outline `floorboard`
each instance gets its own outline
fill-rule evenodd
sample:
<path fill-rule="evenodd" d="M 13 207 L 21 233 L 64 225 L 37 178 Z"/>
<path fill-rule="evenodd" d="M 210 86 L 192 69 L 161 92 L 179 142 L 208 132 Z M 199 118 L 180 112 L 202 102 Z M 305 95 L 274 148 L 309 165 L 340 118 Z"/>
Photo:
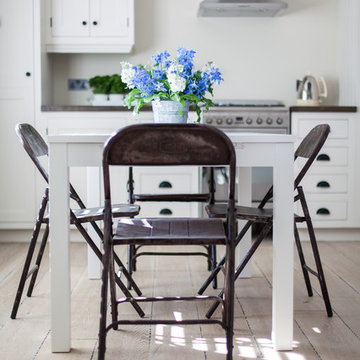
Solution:
<path fill-rule="evenodd" d="M 289 360 L 352 360 L 360 358 L 360 249 L 360 242 L 321 242 L 319 245 L 334 314 L 333 318 L 327 317 L 319 286 L 316 278 L 311 278 L 314 291 L 314 297 L 308 297 L 298 260 L 295 251 L 294 292 L 294 351 L 277 352 L 273 350 L 270 339 L 271 324 L 272 260 L 272 241 L 265 241 L 255 254 L 252 269 L 253 277 L 236 280 L 234 359 Z M 27 247 L 27 243 L 0 243 L 0 339 L 1 359 L 10 360 L 88 360 L 97 359 L 100 281 L 87 279 L 86 245 L 82 243 L 71 243 L 72 335 L 72 352 L 64 354 L 52 354 L 50 346 L 51 335 L 49 320 L 49 269 L 48 250 L 44 256 L 44 260 L 32 298 L 23 297 L 16 320 L 11 320 L 9 316 Z M 110 330 L 107 341 L 107 359 L 126 360 L 166 360 L 170 359 L 215 360 L 225 359 L 225 332 L 219 325 L 158 326 L 126 326 L 116 331 Z M 139 258 L 134 278 L 145 295 L 176 295 L 181 293 L 195 295 L 208 275 L 206 260 L 198 257 L 163 257 L 145 256 Z M 203 317 L 211 303 L 176 303 L 141 304 L 148 318 Z M 122 317 L 137 318 L 136 313 L 128 303 L 119 307 Z M 310 243 L 304 243 L 304 251 L 307 257 L 311 255 Z M 209 287 L 207 294 L 217 294 L 218 290 Z M 119 254 L 125 261 L 126 249 L 122 249 Z M 218 309 L 213 316 L 221 317 L 221 313 Z M 224 278 L 221 274 L 218 280 L 220 286 Z"/>

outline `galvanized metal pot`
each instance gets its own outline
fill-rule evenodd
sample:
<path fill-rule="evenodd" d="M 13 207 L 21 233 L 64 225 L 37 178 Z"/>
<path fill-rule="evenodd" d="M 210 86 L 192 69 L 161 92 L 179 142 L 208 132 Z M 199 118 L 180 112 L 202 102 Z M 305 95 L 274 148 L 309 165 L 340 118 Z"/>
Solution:
<path fill-rule="evenodd" d="M 152 106 L 154 117 L 154 123 L 186 123 L 188 118 L 189 105 L 189 101 L 186 101 L 182 110 L 182 115 L 180 115 L 181 108 L 182 106 L 180 102 L 169 100 L 163 100 L 157 99 L 152 102 Z"/>

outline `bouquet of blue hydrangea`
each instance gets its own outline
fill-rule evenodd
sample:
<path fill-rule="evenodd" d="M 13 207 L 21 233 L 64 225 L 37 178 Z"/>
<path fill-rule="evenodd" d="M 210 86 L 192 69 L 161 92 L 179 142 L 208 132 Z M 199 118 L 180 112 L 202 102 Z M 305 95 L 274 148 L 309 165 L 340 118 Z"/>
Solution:
<path fill-rule="evenodd" d="M 122 68 L 121 77 L 131 91 L 125 98 L 124 103 L 129 108 L 134 107 L 134 112 L 139 113 L 140 108 L 144 105 L 156 99 L 165 99 L 181 102 L 181 112 L 186 101 L 193 106 L 198 116 L 200 122 L 201 106 L 207 110 L 214 103 L 206 96 L 208 92 L 213 97 L 213 85 L 216 83 L 220 84 L 223 79 L 219 70 L 212 62 L 208 62 L 201 70 L 193 70 L 193 63 L 195 51 L 182 48 L 177 49 L 177 57 L 171 59 L 169 54 L 166 50 L 157 55 L 152 57 L 153 64 L 149 66 L 140 65 L 136 66 L 126 62 L 121 62 Z"/>

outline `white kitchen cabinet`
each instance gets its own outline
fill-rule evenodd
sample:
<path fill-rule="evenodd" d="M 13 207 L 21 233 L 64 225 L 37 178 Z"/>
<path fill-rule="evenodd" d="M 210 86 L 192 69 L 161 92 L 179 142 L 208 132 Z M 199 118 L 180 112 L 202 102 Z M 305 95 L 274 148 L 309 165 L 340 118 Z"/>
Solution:
<path fill-rule="evenodd" d="M 37 206 L 40 200 L 35 198 L 35 169 L 33 163 L 22 147 L 15 133 L 15 125 L 23 121 L 34 125 L 34 33 L 33 2 L 26 0 L 0 1 L 0 44 L 1 48 L 0 55 L 0 149 L 1 156 L 0 161 L 1 170 L 0 183 L 0 229 L 28 228 L 33 226 L 36 214 Z"/>
<path fill-rule="evenodd" d="M 357 184 L 359 180 L 359 147 L 357 143 L 360 117 L 358 113 L 346 112 L 292 112 L 292 131 L 298 138 L 298 144 L 312 128 L 319 124 L 326 123 L 330 125 L 330 134 L 319 154 L 302 182 L 313 223 L 315 228 L 327 228 L 331 229 L 342 228 L 360 228 L 360 215 L 356 208 L 360 198 Z M 296 170 L 300 169 L 299 165 Z"/>
<path fill-rule="evenodd" d="M 46 38 L 46 52 L 72 53 L 129 53 L 134 45 L 134 0 L 50 0 L 45 2 L 46 6 L 46 16 L 45 20 Z"/>

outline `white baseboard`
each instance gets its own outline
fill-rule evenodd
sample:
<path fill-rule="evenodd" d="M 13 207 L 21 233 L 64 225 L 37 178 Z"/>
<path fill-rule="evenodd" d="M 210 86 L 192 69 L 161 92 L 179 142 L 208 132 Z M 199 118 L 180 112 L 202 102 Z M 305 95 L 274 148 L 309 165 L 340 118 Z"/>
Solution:
<path fill-rule="evenodd" d="M 0 230 L 0 243 L 3 242 L 9 243 L 16 242 L 21 242 L 27 243 L 25 242 L 30 242 L 33 230 L 27 229 L 23 229 L 19 230 Z M 81 234 L 75 229 L 74 229 L 70 231 L 70 234 L 71 242 L 85 242 L 85 241 Z M 40 234 L 39 240 L 37 241 L 41 240 L 43 231 Z"/>
<path fill-rule="evenodd" d="M 360 229 L 315 229 L 315 233 L 317 241 L 360 241 Z M 308 234 L 306 229 L 299 229 L 299 232 L 301 240 L 305 241 L 309 240 Z"/>

